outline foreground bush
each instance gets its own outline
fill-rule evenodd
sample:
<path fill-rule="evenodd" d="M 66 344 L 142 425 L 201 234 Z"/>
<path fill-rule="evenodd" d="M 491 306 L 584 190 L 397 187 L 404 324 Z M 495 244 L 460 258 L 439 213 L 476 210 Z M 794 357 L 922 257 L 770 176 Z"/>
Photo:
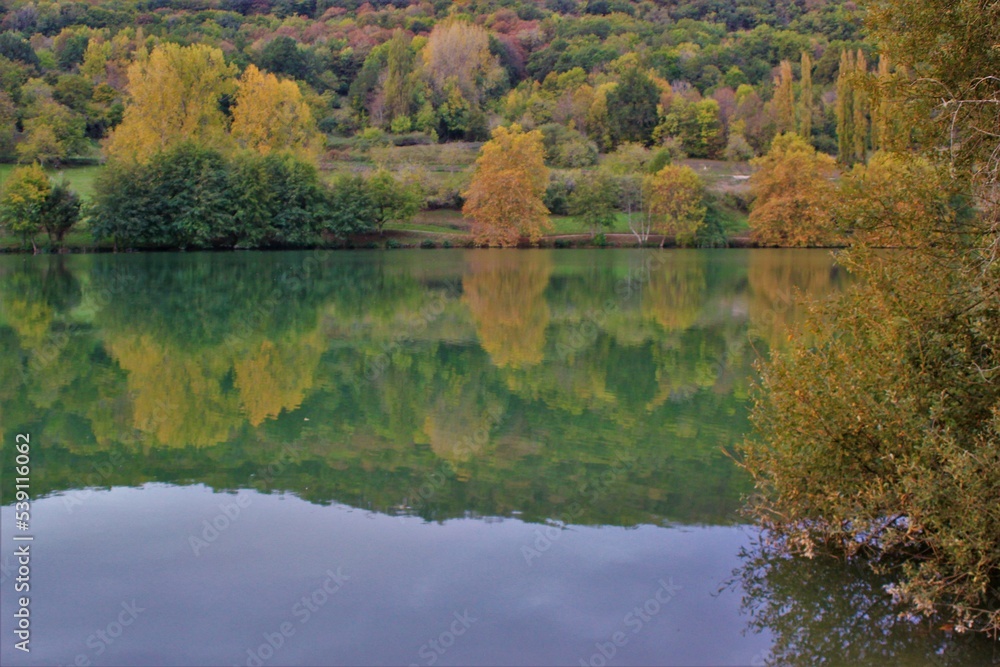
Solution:
<path fill-rule="evenodd" d="M 305 245 L 318 241 L 321 233 L 346 234 L 366 228 L 371 222 L 362 211 L 343 211 L 336 193 L 320 183 L 317 171 L 312 165 L 286 154 L 258 155 L 246 152 L 229 158 L 217 151 L 186 144 L 157 155 L 146 165 L 110 165 L 98 180 L 91 215 L 91 228 L 96 240 L 113 242 L 116 248 L 133 246 L 194 248 L 217 247 L 241 247 L 250 248 Z"/>

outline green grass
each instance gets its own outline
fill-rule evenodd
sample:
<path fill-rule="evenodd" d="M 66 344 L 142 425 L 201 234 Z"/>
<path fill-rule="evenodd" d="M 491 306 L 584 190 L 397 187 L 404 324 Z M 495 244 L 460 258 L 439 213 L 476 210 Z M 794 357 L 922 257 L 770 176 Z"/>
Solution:
<path fill-rule="evenodd" d="M 73 249 L 88 249 L 109 248 L 113 246 L 109 243 L 95 243 L 90 233 L 84 228 L 75 228 L 66 234 L 63 241 L 63 247 Z M 5 233 L 0 236 L 0 251 L 14 251 L 22 249 L 21 237 Z M 35 245 L 41 250 L 53 250 L 52 246 L 47 235 L 39 232 L 35 237 Z M 30 242 L 27 250 L 30 252 Z"/>
<path fill-rule="evenodd" d="M 58 180 L 65 176 L 69 183 L 71 188 L 77 192 L 83 200 L 87 200 L 93 195 L 95 179 L 104 167 L 97 165 L 67 167 L 60 169 L 47 168 L 46 171 L 53 179 Z M 9 164 L 0 164 L 0 188 L 2 188 L 7 178 L 16 166 Z"/>

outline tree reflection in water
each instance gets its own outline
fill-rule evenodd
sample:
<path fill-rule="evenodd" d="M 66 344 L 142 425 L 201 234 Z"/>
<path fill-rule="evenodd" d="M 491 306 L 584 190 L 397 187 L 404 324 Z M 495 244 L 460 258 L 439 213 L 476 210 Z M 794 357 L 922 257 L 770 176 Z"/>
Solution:
<path fill-rule="evenodd" d="M 741 609 L 749 618 L 747 630 L 753 633 L 767 633 L 774 636 L 770 654 L 757 656 L 754 665 L 809 666 L 815 665 L 929 667 L 1000 665 L 1000 645 L 980 635 L 961 635 L 948 632 L 938 625 L 901 616 L 884 589 L 892 580 L 875 574 L 864 563 L 846 563 L 821 554 L 812 559 L 779 555 L 766 545 L 756 542 L 741 553 L 742 565 L 734 574 L 732 585 L 743 587 Z"/>

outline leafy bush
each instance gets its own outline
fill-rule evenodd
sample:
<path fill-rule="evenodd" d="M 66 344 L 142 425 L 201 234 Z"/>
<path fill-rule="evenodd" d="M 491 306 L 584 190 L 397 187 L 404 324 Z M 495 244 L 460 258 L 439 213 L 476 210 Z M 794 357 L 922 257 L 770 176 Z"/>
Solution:
<path fill-rule="evenodd" d="M 724 159 L 731 161 L 747 161 L 755 157 L 753 149 L 744 137 L 740 134 L 733 133 L 729 136 L 724 153 Z"/>
<path fill-rule="evenodd" d="M 245 152 L 229 159 L 216 151 L 186 144 L 155 156 L 147 165 L 110 165 L 97 180 L 90 224 L 95 240 L 110 240 L 117 246 L 176 247 L 267 247 L 310 244 L 318 240 L 320 232 L 342 233 L 355 231 L 371 224 L 375 214 L 351 195 L 351 182 L 341 182 L 332 191 L 320 184 L 316 168 L 291 156 L 275 154 L 262 156 Z"/>
<path fill-rule="evenodd" d="M 573 192 L 575 185 L 574 181 L 570 178 L 564 175 L 554 173 L 551 177 L 543 199 L 544 204 L 553 215 L 569 215 L 569 203 L 570 197 Z"/>
<path fill-rule="evenodd" d="M 550 123 L 540 127 L 543 137 L 546 155 L 546 162 L 552 166 L 564 168 L 577 168 L 591 166 L 597 163 L 598 151 L 596 144 L 577 131 L 560 124 Z"/>

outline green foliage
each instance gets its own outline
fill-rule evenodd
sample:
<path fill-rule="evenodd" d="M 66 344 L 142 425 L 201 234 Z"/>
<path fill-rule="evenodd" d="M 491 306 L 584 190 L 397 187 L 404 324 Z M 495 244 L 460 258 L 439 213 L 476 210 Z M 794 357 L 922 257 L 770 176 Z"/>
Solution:
<path fill-rule="evenodd" d="M 596 144 L 588 139 L 581 133 L 562 125 L 554 123 L 549 123 L 539 128 L 542 133 L 546 154 L 546 163 L 552 166 L 564 168 L 577 168 L 591 166 L 597 163 L 598 151 Z"/>
<path fill-rule="evenodd" d="M 53 185 L 50 190 L 43 207 L 41 226 L 55 244 L 61 244 L 66 233 L 80 220 L 81 202 L 79 196 L 70 188 L 69 183 L 65 179 Z"/>
<path fill-rule="evenodd" d="M 379 169 L 365 181 L 364 190 L 371 212 L 371 221 L 373 228 L 381 234 L 386 223 L 392 222 L 399 223 L 407 222 L 418 212 L 423 199 L 420 189 L 417 185 L 404 183 L 398 180 L 387 169 Z"/>
<path fill-rule="evenodd" d="M 693 103 L 682 98 L 674 102 L 660 126 L 656 128 L 657 135 L 662 138 L 671 137 L 679 139 L 684 150 L 689 156 L 697 158 L 718 158 L 725 144 L 723 129 L 719 116 L 719 103 L 713 99 L 706 99 Z"/>
<path fill-rule="evenodd" d="M 229 159 L 217 151 L 184 144 L 156 156 L 146 165 L 130 166 L 110 165 L 98 180 L 89 224 L 95 239 L 112 241 L 116 247 L 265 247 L 309 244 L 317 242 L 319 233 L 328 225 L 344 221 L 330 212 L 334 196 L 320 185 L 316 168 L 289 155 L 241 153 Z"/>
<path fill-rule="evenodd" d="M 568 199 L 568 212 L 579 220 L 583 225 L 594 233 L 603 228 L 608 229 L 614 224 L 619 197 L 617 183 L 613 176 L 602 170 L 598 170 L 581 176 L 577 181 L 573 190 Z"/>
<path fill-rule="evenodd" d="M 657 105 L 660 93 L 655 83 L 643 72 L 636 67 L 626 71 L 618 85 L 608 95 L 607 103 L 609 120 L 612 126 L 612 136 L 615 144 L 623 142 L 636 142 L 648 145 L 652 141 L 653 131 L 658 121 Z"/>
<path fill-rule="evenodd" d="M 5 229 L 22 237 L 22 242 L 25 247 L 42 226 L 43 217 L 51 188 L 50 180 L 38 163 L 15 169 L 6 180 L 0 200 L 0 223 Z"/>

